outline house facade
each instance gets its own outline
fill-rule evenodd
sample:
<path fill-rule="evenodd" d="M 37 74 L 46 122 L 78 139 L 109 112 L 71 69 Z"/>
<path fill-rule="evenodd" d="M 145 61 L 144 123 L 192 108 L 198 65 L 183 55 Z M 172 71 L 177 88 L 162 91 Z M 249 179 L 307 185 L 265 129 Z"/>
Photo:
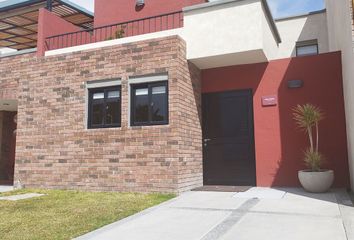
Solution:
<path fill-rule="evenodd" d="M 94 15 L 67 1 L 30 1 L 0 4 L 0 45 L 20 50 L 10 54 L 0 55 L 0 184 L 13 183 L 28 187 L 83 189 L 99 191 L 184 192 L 203 185 L 262 186 L 299 186 L 297 171 L 305 167 L 302 160 L 304 151 L 308 145 L 306 136 L 297 129 L 292 117 L 292 109 L 298 104 L 311 103 L 320 107 L 326 114 L 320 126 L 320 150 L 326 157 L 325 167 L 335 170 L 335 187 L 353 187 L 353 154 L 354 132 L 353 125 L 353 50 L 351 0 L 327 0 L 325 10 L 281 19 L 274 19 L 265 0 L 222 0 L 214 1 L 194 0 L 172 1 L 168 5 L 161 0 L 96 0 Z"/>

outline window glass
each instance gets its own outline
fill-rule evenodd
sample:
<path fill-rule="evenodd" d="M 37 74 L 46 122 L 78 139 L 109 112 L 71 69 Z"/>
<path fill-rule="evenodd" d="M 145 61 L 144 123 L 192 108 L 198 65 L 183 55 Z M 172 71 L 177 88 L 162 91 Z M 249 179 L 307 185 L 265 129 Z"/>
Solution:
<path fill-rule="evenodd" d="M 121 111 L 120 86 L 112 87 L 94 89 L 90 89 L 89 100 L 89 108 L 88 127 L 91 128 L 119 127 L 121 123 Z"/>
<path fill-rule="evenodd" d="M 131 124 L 135 126 L 143 125 L 166 124 L 168 123 L 168 105 L 167 86 L 167 82 L 162 82 L 160 83 L 155 83 L 139 85 L 132 86 L 132 109 Z"/>
<path fill-rule="evenodd" d="M 152 90 L 152 94 L 165 94 L 166 92 L 166 87 L 164 86 L 156 86 L 158 87 L 153 87 Z"/>
<path fill-rule="evenodd" d="M 318 54 L 318 52 L 317 45 L 310 45 L 306 46 L 298 46 L 297 49 L 297 56 L 299 56 L 314 55 Z"/>
<path fill-rule="evenodd" d="M 138 96 L 144 95 L 148 95 L 148 88 L 143 88 L 141 89 L 136 89 L 135 95 Z"/>
<path fill-rule="evenodd" d="M 152 101 L 151 105 L 152 109 L 152 121 L 155 122 L 166 121 L 167 119 L 167 106 L 166 91 L 166 87 L 164 86 L 160 86 L 156 87 L 153 87 L 152 90 L 152 97 L 151 101 Z"/>
<path fill-rule="evenodd" d="M 92 106 L 92 125 L 100 125 L 104 123 L 103 118 L 104 120 L 104 114 L 103 110 L 104 108 L 104 104 L 102 103 L 93 103 Z"/>
<path fill-rule="evenodd" d="M 93 95 L 93 99 L 104 99 L 104 92 L 97 92 L 99 93 L 94 93 Z"/>
<path fill-rule="evenodd" d="M 106 121 L 105 123 L 109 125 L 115 125 L 120 123 L 121 119 L 120 114 L 121 112 L 120 101 L 111 101 L 113 102 L 108 102 L 106 108 Z"/>
<path fill-rule="evenodd" d="M 137 123 L 141 123 L 148 122 L 149 120 L 149 105 L 148 88 L 143 88 L 141 89 L 136 89 L 135 92 L 135 96 L 134 103 L 135 101 L 135 106 L 134 110 L 135 112 L 134 117 L 135 115 L 135 120 L 133 120 Z"/>
<path fill-rule="evenodd" d="M 117 89 L 117 91 L 108 91 L 108 98 L 119 98 L 120 97 L 120 93 Z"/>

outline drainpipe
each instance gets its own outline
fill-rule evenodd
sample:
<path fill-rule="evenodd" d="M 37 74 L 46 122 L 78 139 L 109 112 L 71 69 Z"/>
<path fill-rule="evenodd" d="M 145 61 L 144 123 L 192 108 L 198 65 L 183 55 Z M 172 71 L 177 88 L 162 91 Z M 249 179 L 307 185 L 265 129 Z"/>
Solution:
<path fill-rule="evenodd" d="M 52 10 L 52 0 L 47 0 L 46 3 L 46 9 L 51 12 Z"/>

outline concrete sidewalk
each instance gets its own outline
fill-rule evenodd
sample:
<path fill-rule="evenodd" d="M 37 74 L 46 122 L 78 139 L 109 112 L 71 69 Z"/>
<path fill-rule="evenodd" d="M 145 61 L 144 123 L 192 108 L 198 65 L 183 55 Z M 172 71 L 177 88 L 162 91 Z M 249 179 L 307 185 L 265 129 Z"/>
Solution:
<path fill-rule="evenodd" d="M 0 193 L 13 191 L 14 190 L 13 186 L 10 186 L 0 185 Z"/>
<path fill-rule="evenodd" d="M 351 205 L 348 194 L 344 191 L 334 191 L 324 194 L 310 194 L 298 189 L 281 189 L 253 188 L 244 193 L 198 192 L 188 192 L 168 202 L 102 228 L 78 238 L 76 240 L 108 240 L 112 239 L 129 240 L 251 240 L 303 240 L 307 239 L 316 240 L 354 240 L 354 209 Z"/>

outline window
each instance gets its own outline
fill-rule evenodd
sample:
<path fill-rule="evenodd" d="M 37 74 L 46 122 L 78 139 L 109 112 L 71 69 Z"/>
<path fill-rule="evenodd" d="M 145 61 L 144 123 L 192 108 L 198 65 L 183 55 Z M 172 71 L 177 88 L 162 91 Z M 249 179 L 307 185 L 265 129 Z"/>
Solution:
<path fill-rule="evenodd" d="M 121 89 L 119 85 L 114 87 L 106 87 L 89 89 L 89 95 L 88 124 L 88 128 L 101 128 L 116 127 L 120 127 L 121 123 Z"/>
<path fill-rule="evenodd" d="M 316 55 L 319 53 L 318 48 L 318 44 L 317 40 L 312 40 L 308 41 L 298 42 L 296 44 L 296 56 L 301 56 Z"/>
<path fill-rule="evenodd" d="M 168 124 L 168 85 L 167 80 L 163 82 L 153 83 L 147 83 L 141 84 L 131 85 L 131 126 L 153 125 L 157 125 Z"/>

